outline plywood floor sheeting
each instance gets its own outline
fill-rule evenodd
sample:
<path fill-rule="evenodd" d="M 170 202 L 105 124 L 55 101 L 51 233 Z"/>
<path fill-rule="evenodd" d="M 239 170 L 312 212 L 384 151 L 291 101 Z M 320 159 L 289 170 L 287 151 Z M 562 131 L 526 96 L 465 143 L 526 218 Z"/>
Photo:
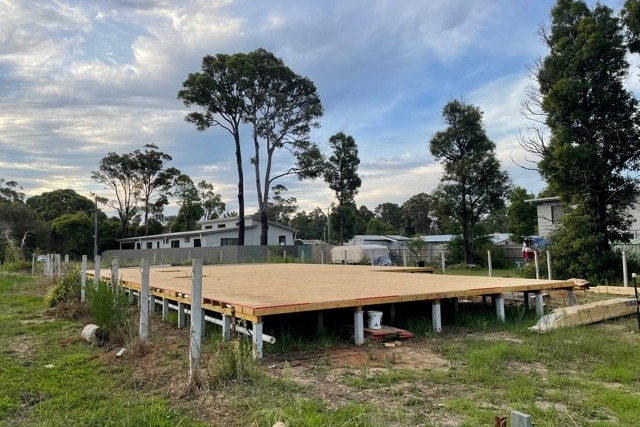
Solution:
<path fill-rule="evenodd" d="M 236 315 L 251 321 L 267 315 L 352 307 L 364 307 L 372 305 L 417 301 L 435 301 L 441 299 L 458 297 L 462 298 L 500 294 L 507 292 L 531 292 L 555 289 L 572 289 L 572 282 L 513 278 L 499 278 L 416 273 L 415 268 L 338 265 L 298 264 L 242 264 L 238 265 L 211 265 L 203 267 L 203 300 L 207 308 L 226 312 L 228 307 L 233 307 Z M 188 300 L 192 284 L 192 267 L 159 266 L 150 268 L 150 286 L 153 294 L 176 300 Z M 142 275 L 140 268 L 120 268 L 119 277 L 125 286 L 138 290 Z"/>

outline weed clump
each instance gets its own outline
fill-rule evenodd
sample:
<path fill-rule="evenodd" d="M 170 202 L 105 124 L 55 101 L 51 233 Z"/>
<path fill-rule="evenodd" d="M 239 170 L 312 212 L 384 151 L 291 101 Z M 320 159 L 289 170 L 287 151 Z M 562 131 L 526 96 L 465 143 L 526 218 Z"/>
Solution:
<path fill-rule="evenodd" d="M 68 271 L 63 275 L 54 279 L 51 285 L 48 289 L 44 297 L 45 303 L 48 307 L 54 307 L 60 303 L 74 300 L 79 298 L 81 285 L 81 275 L 78 269 Z"/>
<path fill-rule="evenodd" d="M 227 342 L 221 342 L 217 344 L 217 349 L 210 362 L 207 368 L 211 381 L 215 385 L 222 384 L 233 381 L 250 381 L 257 378 L 259 371 L 257 363 L 253 357 L 252 342 L 248 337 L 240 336 L 235 340 Z"/>
<path fill-rule="evenodd" d="M 95 286 L 87 286 L 87 302 L 89 313 L 93 319 L 94 323 L 107 334 L 107 338 L 116 336 L 124 338 L 125 333 L 130 322 L 129 307 L 129 303 L 126 295 L 120 287 L 114 286 L 109 283 L 100 280 Z"/>

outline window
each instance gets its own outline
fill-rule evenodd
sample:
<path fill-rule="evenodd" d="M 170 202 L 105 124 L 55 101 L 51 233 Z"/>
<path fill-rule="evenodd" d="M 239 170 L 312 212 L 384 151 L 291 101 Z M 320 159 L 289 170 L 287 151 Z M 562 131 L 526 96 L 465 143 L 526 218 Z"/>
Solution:
<path fill-rule="evenodd" d="M 221 246 L 230 246 L 237 245 L 238 243 L 238 239 L 236 238 L 221 238 Z"/>
<path fill-rule="evenodd" d="M 204 229 L 211 229 L 214 227 L 211 225 L 205 225 Z"/>
<path fill-rule="evenodd" d="M 146 249 L 152 249 L 153 245 L 153 242 L 146 242 Z"/>
<path fill-rule="evenodd" d="M 137 242 L 136 245 L 136 249 L 141 249 L 141 245 L 140 242 Z"/>
<path fill-rule="evenodd" d="M 279 238 L 279 245 L 286 245 L 286 236 L 284 235 L 280 235 Z"/>
<path fill-rule="evenodd" d="M 201 247 L 201 239 L 199 238 L 195 238 L 194 241 L 194 247 Z"/>
<path fill-rule="evenodd" d="M 563 210 L 562 206 L 551 206 L 551 215 L 552 223 L 555 224 L 559 224 L 561 218 L 563 214 Z"/>
<path fill-rule="evenodd" d="M 178 240 L 172 240 L 171 243 L 171 248 L 179 248 L 180 246 L 180 241 Z"/>
<path fill-rule="evenodd" d="M 163 243 L 166 244 L 168 243 L 168 238 L 166 237 L 163 238 Z"/>
<path fill-rule="evenodd" d="M 157 241 L 156 244 L 156 248 L 160 248 L 160 241 Z"/>
<path fill-rule="evenodd" d="M 190 237 L 185 237 L 184 239 L 185 243 L 189 243 L 190 241 Z"/>
<path fill-rule="evenodd" d="M 224 224 L 219 224 L 218 223 L 217 228 L 221 229 L 219 228 L 226 228 L 226 224 L 222 223 Z"/>

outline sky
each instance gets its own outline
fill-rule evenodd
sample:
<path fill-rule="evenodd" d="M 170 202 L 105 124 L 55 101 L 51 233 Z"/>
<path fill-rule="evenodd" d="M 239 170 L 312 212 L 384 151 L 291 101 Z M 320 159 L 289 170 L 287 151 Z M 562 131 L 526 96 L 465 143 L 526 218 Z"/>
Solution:
<path fill-rule="evenodd" d="M 126 154 L 151 143 L 174 158 L 170 163 L 196 181 L 212 182 L 230 211 L 237 211 L 237 176 L 233 141 L 227 132 L 216 127 L 201 133 L 183 118 L 190 110 L 176 97 L 189 73 L 199 72 L 203 56 L 221 53 L 233 54 L 263 48 L 272 52 L 297 74 L 308 77 L 315 84 L 325 112 L 310 137 L 329 156 L 328 138 L 340 131 L 352 136 L 358 144 L 362 184 L 355 202 L 372 210 L 385 201 L 401 204 L 415 194 L 432 191 L 438 184 L 443 170 L 427 149 L 433 134 L 446 128 L 440 115 L 446 103 L 456 98 L 482 109 L 486 134 L 496 145 L 496 155 L 514 183 L 536 195 L 545 185 L 520 145 L 520 135 L 531 125 L 520 111 L 528 87 L 535 85 L 528 70 L 547 53 L 538 33 L 541 26 L 548 26 L 552 0 L 325 0 L 321 2 L 298 0 L 251 1 L 247 0 L 64 0 L 0 0 L 0 178 L 20 184 L 27 197 L 66 187 L 90 198 L 92 193 L 113 198 L 111 191 L 92 181 L 91 174 L 108 153 Z M 278 181 L 289 189 L 284 197 L 295 197 L 301 210 L 326 209 L 336 198 L 323 179 L 303 181 L 291 178 Z M 246 213 L 257 210 L 249 131 L 243 130 Z M 292 159 L 280 152 L 274 172 L 288 168 Z M 601 2 L 619 10 L 622 0 Z M 635 71 L 628 85 L 638 84 Z"/>

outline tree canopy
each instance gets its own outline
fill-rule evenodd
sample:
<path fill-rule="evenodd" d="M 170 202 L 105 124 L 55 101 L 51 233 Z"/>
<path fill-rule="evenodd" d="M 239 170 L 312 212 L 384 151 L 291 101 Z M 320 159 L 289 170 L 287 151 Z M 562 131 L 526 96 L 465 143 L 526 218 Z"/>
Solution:
<path fill-rule="evenodd" d="M 531 102 L 540 106 L 551 134 L 548 140 L 540 138 L 526 140 L 523 146 L 540 157 L 538 167 L 549 188 L 567 204 L 578 205 L 581 216 L 590 213 L 594 219 L 598 238 L 596 243 L 597 251 L 601 256 L 610 251 L 612 242 L 624 242 L 628 240 L 628 224 L 624 209 L 635 200 L 638 182 L 632 171 L 637 171 L 640 165 L 640 150 L 638 102 L 623 85 L 628 72 L 627 52 L 622 25 L 611 9 L 598 3 L 591 10 L 583 1 L 559 0 L 551 13 L 552 20 L 550 29 L 543 32 L 543 40 L 549 52 L 538 65 L 535 75 L 540 91 L 532 94 Z"/>
<path fill-rule="evenodd" d="M 409 235 L 418 235 L 435 234 L 434 219 L 432 218 L 433 206 L 431 196 L 426 193 L 418 193 L 404 202 L 401 208 L 402 210 L 402 214 L 405 225 L 405 232 Z"/>
<path fill-rule="evenodd" d="M 525 188 L 516 185 L 509 193 L 509 201 L 507 209 L 507 230 L 511 235 L 511 241 L 520 242 L 523 236 L 535 235 L 537 227 L 537 207 L 532 203 L 525 202 L 526 200 L 535 198 L 533 194 L 527 192 Z"/>
<path fill-rule="evenodd" d="M 347 135 L 342 132 L 339 132 L 329 138 L 329 144 L 332 149 L 333 153 L 326 162 L 324 174 L 324 180 L 329 184 L 329 188 L 334 191 L 338 202 L 337 211 L 339 231 L 339 242 L 344 244 L 344 227 L 346 218 L 355 207 L 354 199 L 362 183 L 362 182 L 357 172 L 360 161 L 358 154 L 358 147 L 353 137 Z"/>
<path fill-rule="evenodd" d="M 176 179 L 174 185 L 174 195 L 178 200 L 177 202 L 180 207 L 176 220 L 173 224 L 171 231 L 175 232 L 180 231 L 188 231 L 197 229 L 197 221 L 203 217 L 204 212 L 198 192 L 198 190 L 192 179 L 187 174 L 181 174 Z"/>
<path fill-rule="evenodd" d="M 261 221 L 261 244 L 266 245 L 268 241 L 269 195 L 271 186 L 281 177 L 294 174 L 300 179 L 318 177 L 322 172 L 324 160 L 317 145 L 309 140 L 309 133 L 312 127 L 318 127 L 318 118 L 322 116 L 323 109 L 314 84 L 307 78 L 298 75 L 285 65 L 283 61 L 264 49 L 258 49 L 246 55 L 247 66 L 246 72 L 250 87 L 247 88 L 245 101 L 246 109 L 243 120 L 251 125 L 254 148 L 254 154 L 251 160 L 254 167 L 257 197 Z M 274 171 L 274 156 L 282 151 L 293 155 L 293 162 L 282 170 Z"/>
<path fill-rule="evenodd" d="M 145 144 L 142 151 L 138 149 L 131 154 L 136 166 L 135 178 L 139 189 L 139 195 L 140 199 L 143 204 L 145 235 L 149 235 L 149 214 L 161 210 L 168 202 L 169 191 L 173 184 L 173 180 L 181 173 L 178 169 L 173 167 L 166 167 L 167 163 L 172 160 L 171 156 L 163 152 L 158 150 L 158 146 L 151 144 Z"/>
<path fill-rule="evenodd" d="M 198 192 L 203 213 L 203 219 L 207 220 L 220 218 L 225 213 L 226 205 L 222 200 L 222 196 L 214 191 L 214 185 L 203 180 L 201 180 L 197 185 Z"/>
<path fill-rule="evenodd" d="M 93 215 L 95 209 L 94 202 L 88 198 L 79 194 L 75 190 L 69 189 L 59 189 L 33 196 L 26 200 L 26 204 L 34 211 L 38 218 L 44 221 L 51 221 L 65 214 L 73 214 L 79 212 L 85 212 L 90 215 Z"/>
<path fill-rule="evenodd" d="M 233 55 L 221 54 L 214 56 L 207 55 L 203 58 L 201 68 L 203 72 L 190 73 L 182 85 L 183 89 L 178 92 L 178 98 L 183 100 L 184 105 L 188 107 L 194 106 L 199 107 L 200 111 L 193 111 L 186 114 L 185 120 L 195 125 L 198 131 L 204 131 L 212 127 L 218 126 L 226 130 L 232 137 L 235 149 L 236 165 L 238 180 L 238 204 L 239 214 L 238 245 L 243 246 L 245 234 L 245 220 L 244 179 L 240 128 L 246 113 L 245 95 L 250 83 L 248 72 L 251 68 L 251 64 L 247 61 L 246 54 L 238 53 Z"/>
<path fill-rule="evenodd" d="M 477 234 L 477 226 L 483 218 L 494 210 L 502 208 L 504 204 L 503 196 L 508 191 L 510 184 L 508 174 L 501 170 L 495 152 L 495 144 L 487 137 L 482 124 L 482 113 L 479 108 L 457 100 L 451 100 L 443 109 L 442 116 L 447 128 L 434 134 L 430 142 L 430 153 L 442 163 L 444 170 L 439 187 L 435 192 L 438 209 L 444 214 L 454 218 L 460 227 L 462 236 L 465 262 L 469 264 L 473 262 L 473 247 Z"/>
<path fill-rule="evenodd" d="M 110 199 L 106 201 L 106 205 L 117 211 L 120 222 L 121 237 L 128 237 L 129 230 L 128 225 L 138 211 L 137 201 L 140 190 L 138 186 L 136 171 L 138 165 L 133 155 L 129 153 L 123 154 L 119 154 L 112 152 L 100 160 L 98 171 L 93 171 L 91 176 L 94 181 L 101 183 L 112 190 L 115 195 L 115 199 Z"/>
<path fill-rule="evenodd" d="M 13 181 L 8 181 L 0 178 L 0 203 L 5 202 L 20 202 L 24 201 L 25 194 L 21 192 L 22 188 L 19 186 L 17 182 Z"/>

